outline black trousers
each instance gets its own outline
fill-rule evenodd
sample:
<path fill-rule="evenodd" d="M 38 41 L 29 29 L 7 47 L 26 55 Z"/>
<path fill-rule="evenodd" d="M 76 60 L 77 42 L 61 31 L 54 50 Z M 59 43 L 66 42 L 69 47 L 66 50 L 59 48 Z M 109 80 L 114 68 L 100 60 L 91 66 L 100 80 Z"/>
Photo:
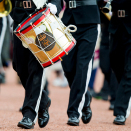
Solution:
<path fill-rule="evenodd" d="M 110 103 L 113 104 L 115 103 L 116 91 L 117 91 L 118 83 L 116 77 L 111 68 L 110 60 L 109 51 L 109 34 L 108 29 L 109 25 L 109 21 L 104 21 L 101 25 L 101 31 L 102 33 L 100 45 L 100 67 L 105 77 L 104 85 L 102 89 L 103 92 L 105 92 L 111 96 Z M 105 19 L 107 19 L 106 17 Z"/>
<path fill-rule="evenodd" d="M 82 111 L 84 104 L 88 103 L 89 99 L 89 95 L 87 91 L 90 78 L 92 69 L 92 60 L 95 47 L 97 38 L 98 31 L 97 30 L 97 24 L 88 24 L 86 25 L 75 25 L 77 26 L 77 30 L 74 34 L 73 32 L 72 34 L 77 41 L 77 43 L 75 47 L 73 48 L 69 54 L 63 58 L 62 65 L 64 72 L 69 84 L 70 89 L 70 93 L 69 102 L 67 113 L 69 117 L 71 116 L 75 116 L 80 119 L 82 115 Z M 69 23 L 70 24 L 75 24 L 74 20 L 72 18 Z"/>
<path fill-rule="evenodd" d="M 44 70 L 33 55 L 30 51 L 22 46 L 22 42 L 14 35 L 14 39 L 13 54 L 13 67 L 14 69 L 17 73 L 20 78 L 20 79 L 25 90 L 25 98 L 24 100 L 22 112 L 23 116 L 29 117 L 33 121 L 35 122 L 36 120 L 38 111 L 39 111 L 45 108 L 47 104 L 48 100 L 48 97 L 46 91 L 44 90 L 43 89 L 44 86 L 46 81 L 44 81 L 45 77 L 44 72 Z M 18 24 L 14 23 L 14 27 L 18 26 L 16 25 Z"/>
<path fill-rule="evenodd" d="M 118 89 L 116 97 L 114 112 L 114 114 L 115 116 L 120 115 L 122 115 L 126 117 L 126 118 L 129 116 L 131 107 L 130 104 L 131 106 L 131 34 L 128 34 L 128 33 L 125 28 L 124 25 L 121 25 L 115 34 L 111 34 L 110 47 L 110 51 L 111 65 L 114 72 L 116 76 L 119 83 Z"/>

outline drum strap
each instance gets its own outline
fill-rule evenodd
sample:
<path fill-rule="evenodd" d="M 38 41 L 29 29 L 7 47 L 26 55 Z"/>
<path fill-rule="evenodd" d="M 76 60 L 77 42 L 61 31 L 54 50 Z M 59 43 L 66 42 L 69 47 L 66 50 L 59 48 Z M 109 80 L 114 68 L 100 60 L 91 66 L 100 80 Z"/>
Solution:
<path fill-rule="evenodd" d="M 82 0 L 80 1 L 76 0 L 72 0 L 74 1 L 69 1 L 69 3 L 67 3 L 67 8 L 76 8 L 80 6 L 89 5 L 97 5 L 97 4 L 96 0 Z"/>

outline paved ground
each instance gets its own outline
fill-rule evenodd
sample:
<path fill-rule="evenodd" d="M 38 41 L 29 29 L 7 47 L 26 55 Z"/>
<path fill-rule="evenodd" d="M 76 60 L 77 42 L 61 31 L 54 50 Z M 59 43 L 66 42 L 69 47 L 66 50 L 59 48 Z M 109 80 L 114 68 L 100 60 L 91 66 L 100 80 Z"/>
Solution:
<path fill-rule="evenodd" d="M 43 129 L 39 128 L 37 122 L 34 129 L 32 130 L 37 131 L 44 131 L 42 130 L 51 131 L 131 131 L 131 115 L 128 119 L 125 126 L 117 126 L 112 124 L 113 119 L 114 121 L 113 112 L 108 110 L 109 104 L 108 102 L 100 101 L 102 100 L 97 100 L 93 99 L 91 106 L 93 111 L 93 115 L 92 119 L 90 123 L 86 125 L 81 122 L 83 121 L 80 121 L 80 126 L 78 127 L 72 127 L 67 125 L 66 123 L 68 118 L 67 119 L 66 111 L 68 103 L 69 89 L 67 88 L 62 88 L 49 86 L 50 94 L 51 100 L 52 98 L 52 103 L 50 108 L 49 110 L 50 116 L 50 120 L 48 125 Z M 22 114 L 18 111 L 22 104 L 24 97 L 24 90 L 21 85 L 15 84 L 15 81 L 16 83 L 14 72 L 8 68 L 7 73 L 7 84 L 3 85 L 0 86 L 0 130 L 3 131 L 14 131 L 19 130 L 17 131 L 22 131 L 25 129 L 21 129 L 17 127 L 17 123 L 22 119 Z"/>

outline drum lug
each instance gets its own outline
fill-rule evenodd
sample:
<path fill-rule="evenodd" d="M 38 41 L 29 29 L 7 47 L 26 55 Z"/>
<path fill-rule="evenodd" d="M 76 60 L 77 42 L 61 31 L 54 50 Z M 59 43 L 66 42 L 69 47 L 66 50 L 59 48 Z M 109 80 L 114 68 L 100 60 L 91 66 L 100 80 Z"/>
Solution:
<path fill-rule="evenodd" d="M 47 16 L 45 12 L 42 12 L 43 15 L 45 15 L 45 18 Z"/>
<path fill-rule="evenodd" d="M 67 51 L 66 54 L 67 55 L 68 55 Z"/>
<path fill-rule="evenodd" d="M 18 24 L 18 26 L 21 26 L 21 24 Z"/>
<path fill-rule="evenodd" d="M 33 14 L 28 15 L 31 17 L 32 15 Z"/>
<path fill-rule="evenodd" d="M 61 57 L 58 58 L 62 61 L 63 61 Z"/>

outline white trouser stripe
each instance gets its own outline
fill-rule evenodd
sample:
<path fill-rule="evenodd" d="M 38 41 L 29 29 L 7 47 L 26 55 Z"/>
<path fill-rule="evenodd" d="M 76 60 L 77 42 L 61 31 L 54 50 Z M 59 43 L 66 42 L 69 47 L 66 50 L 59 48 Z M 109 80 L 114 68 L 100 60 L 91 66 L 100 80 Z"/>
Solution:
<path fill-rule="evenodd" d="M 82 97 L 82 99 L 79 105 L 78 109 L 79 115 L 80 113 L 79 119 L 80 121 L 82 114 L 82 109 L 84 105 L 85 101 L 85 95 L 87 91 L 89 82 L 91 76 L 92 66 L 92 58 L 89 63 L 87 74 L 87 78 L 86 83 L 85 91 Z"/>
<path fill-rule="evenodd" d="M 37 121 L 39 107 L 42 94 L 42 91 L 45 84 L 45 72 L 43 68 L 43 73 L 41 83 L 40 92 L 37 102 L 35 110 L 37 115 L 36 116 L 34 120 L 34 123 L 36 123 L 36 119 Z"/>
<path fill-rule="evenodd" d="M 82 115 L 82 111 L 85 101 L 85 95 L 88 89 L 88 85 L 90 80 L 92 69 L 92 65 L 93 67 L 92 63 L 92 59 L 91 59 L 88 66 L 87 77 L 85 89 L 85 91 L 82 97 L 82 99 L 79 105 L 78 110 L 78 111 L 80 115 L 78 119 L 80 120 Z M 100 33 L 100 25 L 99 23 L 97 27 L 98 33 L 96 42 L 97 44 L 98 40 Z"/>
<path fill-rule="evenodd" d="M 2 64 L 2 60 L 1 56 L 3 44 L 6 30 L 7 26 L 7 18 L 6 17 L 2 17 L 2 28 L 0 36 L 0 67 L 3 67 Z M 2 69 L 3 69 L 4 68 L 2 68 Z"/>
<path fill-rule="evenodd" d="M 128 118 L 130 114 L 131 106 L 131 98 L 130 96 L 128 107 L 126 113 L 126 118 Z"/>

